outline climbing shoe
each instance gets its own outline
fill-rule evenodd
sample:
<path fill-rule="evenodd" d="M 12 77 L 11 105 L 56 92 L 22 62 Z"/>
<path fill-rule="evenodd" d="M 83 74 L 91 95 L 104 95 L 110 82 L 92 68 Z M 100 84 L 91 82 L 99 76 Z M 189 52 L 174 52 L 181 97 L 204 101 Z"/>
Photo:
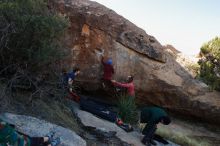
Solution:
<path fill-rule="evenodd" d="M 60 138 L 58 136 L 56 139 L 52 139 L 54 140 L 50 142 L 51 146 L 56 146 L 60 144 L 61 142 Z"/>

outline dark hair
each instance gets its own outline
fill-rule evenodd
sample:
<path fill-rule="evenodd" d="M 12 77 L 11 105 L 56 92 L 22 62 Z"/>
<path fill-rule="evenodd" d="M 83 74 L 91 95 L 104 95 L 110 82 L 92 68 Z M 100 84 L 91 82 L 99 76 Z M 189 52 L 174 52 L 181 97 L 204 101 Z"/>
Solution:
<path fill-rule="evenodd" d="M 171 120 L 169 116 L 163 116 L 162 118 L 161 116 L 162 123 L 165 125 L 169 125 L 171 122 Z"/>
<path fill-rule="evenodd" d="M 131 83 L 132 82 L 134 77 L 130 75 L 129 77 L 128 75 L 128 83 Z"/>
<path fill-rule="evenodd" d="M 80 71 L 80 68 L 76 67 L 77 68 L 73 68 L 74 73 L 75 72 Z"/>

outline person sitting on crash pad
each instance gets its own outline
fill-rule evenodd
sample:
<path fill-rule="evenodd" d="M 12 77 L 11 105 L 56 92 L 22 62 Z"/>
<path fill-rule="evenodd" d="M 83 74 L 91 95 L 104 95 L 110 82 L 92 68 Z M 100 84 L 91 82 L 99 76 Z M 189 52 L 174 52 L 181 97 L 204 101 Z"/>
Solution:
<path fill-rule="evenodd" d="M 54 133 L 50 132 L 47 136 L 43 137 L 29 137 L 18 133 L 14 128 L 15 127 L 1 120 L 0 121 L 0 146 L 56 146 L 60 144 L 60 139 L 58 136 L 55 140 L 53 137 Z"/>
<path fill-rule="evenodd" d="M 127 83 L 121 83 L 114 80 L 111 80 L 113 84 L 113 85 L 121 87 L 127 88 L 128 96 L 134 98 L 135 96 L 135 89 L 133 81 L 133 76 L 128 76 L 127 79 Z"/>
<path fill-rule="evenodd" d="M 105 88 L 107 86 L 111 86 L 111 83 L 112 77 L 114 73 L 114 69 L 112 63 L 113 65 L 112 59 L 110 58 L 106 61 L 104 61 L 104 57 L 102 55 L 101 61 L 103 65 L 104 69 L 103 69 L 104 71 L 102 79 L 103 81 L 103 87 Z"/>
<path fill-rule="evenodd" d="M 73 88 L 73 84 L 75 77 L 79 75 L 80 73 L 80 69 L 78 68 L 74 68 L 71 72 L 67 73 L 64 71 L 63 72 L 63 83 L 66 87 L 67 86 L 69 94 L 70 94 L 70 97 L 69 98 L 77 102 L 79 102 L 79 98 L 81 98 L 74 92 Z"/>
<path fill-rule="evenodd" d="M 147 124 L 144 128 L 142 132 L 142 133 L 144 136 L 144 137 L 141 142 L 144 144 L 147 144 L 147 146 L 151 146 L 151 143 L 154 144 L 156 143 L 152 140 L 155 132 L 157 128 L 157 124 L 160 123 L 164 124 L 165 125 L 169 125 L 171 123 L 171 119 L 170 118 L 167 114 L 162 108 L 156 107 L 146 107 L 141 110 L 140 121 L 140 123 L 147 123 Z"/>

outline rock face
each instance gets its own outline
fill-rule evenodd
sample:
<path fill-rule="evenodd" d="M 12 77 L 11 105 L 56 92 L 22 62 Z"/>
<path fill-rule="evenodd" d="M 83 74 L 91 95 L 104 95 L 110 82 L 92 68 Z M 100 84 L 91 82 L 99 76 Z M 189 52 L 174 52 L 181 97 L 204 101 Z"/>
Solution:
<path fill-rule="evenodd" d="M 65 38 L 64 37 L 64 42 L 68 47 L 70 54 L 65 64 L 67 67 L 80 66 L 82 73 L 79 79 L 82 83 L 83 87 L 88 90 L 97 90 L 101 84 L 102 66 L 100 62 L 101 54 L 112 58 L 115 70 L 114 79 L 118 80 L 122 79 L 131 74 L 135 76 L 136 97 L 138 101 L 144 104 L 148 104 L 150 103 L 168 108 L 174 111 L 185 114 L 199 117 L 209 121 L 220 123 L 220 108 L 219 99 L 215 98 L 212 102 L 206 102 L 200 101 L 197 97 L 208 94 L 208 90 L 207 86 L 200 82 L 193 79 L 191 75 L 180 65 L 176 62 L 175 57 L 168 52 L 163 47 L 154 37 L 147 34 L 144 31 L 113 11 L 95 2 L 84 0 L 49 0 L 49 7 L 64 15 L 70 19 L 70 26 Z M 215 93 L 216 95 L 220 97 L 219 93 Z"/>
<path fill-rule="evenodd" d="M 193 78 L 196 78 L 198 72 L 200 68 L 199 64 L 198 63 L 198 62 L 200 59 L 198 55 L 194 56 L 192 56 L 186 55 L 182 53 L 175 48 L 171 45 L 168 45 L 164 46 L 164 47 L 169 54 L 173 56 L 173 59 L 174 57 L 177 63 L 178 63 L 191 74 Z"/>
<path fill-rule="evenodd" d="M 22 115 L 18 115 L 7 113 L 5 113 L 0 115 L 0 118 L 5 121 L 11 124 L 15 125 L 15 126 L 18 130 L 18 131 L 28 135 L 32 137 L 41 137 L 46 135 L 51 131 L 57 132 L 55 133 L 55 137 L 57 136 L 61 137 L 61 145 L 64 146 L 86 146 L 86 141 L 84 140 L 74 132 L 68 129 L 61 127 L 57 125 L 52 124 L 42 120 L 36 119 L 37 118 Z"/>

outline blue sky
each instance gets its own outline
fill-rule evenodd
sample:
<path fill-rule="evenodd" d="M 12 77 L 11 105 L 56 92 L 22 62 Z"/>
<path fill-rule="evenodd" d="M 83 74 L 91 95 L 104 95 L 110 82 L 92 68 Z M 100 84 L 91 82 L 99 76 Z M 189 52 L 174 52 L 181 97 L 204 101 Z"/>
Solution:
<path fill-rule="evenodd" d="M 162 45 L 169 44 L 173 45 L 176 48 L 186 54 L 190 55 L 194 55 L 198 53 L 200 48 L 202 44 L 208 41 L 217 36 L 220 36 L 220 0 L 94 0 L 108 7 L 129 20 L 146 31 L 146 33 L 155 36 Z"/>

